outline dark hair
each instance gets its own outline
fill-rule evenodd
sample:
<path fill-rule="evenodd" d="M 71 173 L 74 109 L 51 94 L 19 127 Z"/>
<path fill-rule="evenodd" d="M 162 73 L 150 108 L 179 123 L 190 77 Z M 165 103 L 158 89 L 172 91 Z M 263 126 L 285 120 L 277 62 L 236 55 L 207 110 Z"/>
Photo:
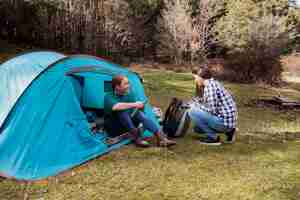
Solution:
<path fill-rule="evenodd" d="M 201 97 L 203 97 L 204 91 L 204 86 L 199 86 L 196 84 L 195 92 L 196 96 Z"/>
<path fill-rule="evenodd" d="M 208 66 L 204 65 L 205 66 L 202 66 L 198 68 L 193 69 L 192 72 L 192 73 L 197 75 L 204 79 L 208 79 L 212 78 L 212 74 L 211 71 Z"/>
<path fill-rule="evenodd" d="M 121 75 L 117 75 L 113 77 L 112 82 L 112 89 L 115 90 L 116 86 L 120 85 L 123 80 L 125 77 L 126 76 Z"/>
<path fill-rule="evenodd" d="M 208 79 L 212 78 L 212 74 L 211 71 L 207 65 L 203 65 L 197 68 L 192 69 L 192 73 L 197 75 L 204 79 Z M 204 90 L 204 86 L 198 86 L 196 83 L 196 95 L 200 97 L 203 97 Z"/>

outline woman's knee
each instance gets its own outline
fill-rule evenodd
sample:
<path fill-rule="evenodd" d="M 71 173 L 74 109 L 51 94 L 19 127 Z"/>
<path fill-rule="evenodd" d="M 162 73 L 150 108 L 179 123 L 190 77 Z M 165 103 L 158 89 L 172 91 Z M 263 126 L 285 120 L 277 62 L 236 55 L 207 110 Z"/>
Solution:
<path fill-rule="evenodd" d="M 198 109 L 199 110 L 193 109 L 191 109 L 188 113 L 191 118 L 195 120 L 204 120 L 205 116 L 203 112 L 205 111 L 202 111 Z"/>

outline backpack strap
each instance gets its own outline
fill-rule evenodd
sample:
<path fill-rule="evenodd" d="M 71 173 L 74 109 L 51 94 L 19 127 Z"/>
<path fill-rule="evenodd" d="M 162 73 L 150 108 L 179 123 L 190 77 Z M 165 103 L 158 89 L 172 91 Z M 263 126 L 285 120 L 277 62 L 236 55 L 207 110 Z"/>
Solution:
<path fill-rule="evenodd" d="M 170 119 L 176 108 L 176 103 L 177 105 L 178 99 L 176 98 L 172 98 L 171 102 L 168 107 L 165 114 L 163 122 L 162 121 L 163 126 L 166 125 L 167 121 Z"/>

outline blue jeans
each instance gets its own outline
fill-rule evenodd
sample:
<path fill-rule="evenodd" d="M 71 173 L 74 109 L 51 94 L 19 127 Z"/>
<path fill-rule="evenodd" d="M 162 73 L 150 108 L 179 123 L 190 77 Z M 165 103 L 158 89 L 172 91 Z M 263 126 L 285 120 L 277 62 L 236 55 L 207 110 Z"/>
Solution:
<path fill-rule="evenodd" d="M 140 111 L 136 112 L 134 116 L 132 118 L 129 113 L 125 111 L 120 111 L 116 113 L 115 114 L 112 120 L 113 120 L 112 126 L 109 127 L 112 136 L 116 136 L 122 134 L 122 133 L 130 131 L 137 127 L 140 123 L 143 125 L 143 128 L 149 131 L 154 134 L 158 132 L 161 128 L 158 126 L 149 118 L 142 112 Z"/>
<path fill-rule="evenodd" d="M 195 126 L 194 130 L 199 133 L 203 133 L 208 135 L 206 136 L 211 139 L 216 139 L 218 133 L 225 133 L 231 131 L 232 129 L 225 126 L 224 125 L 224 120 L 221 118 L 216 116 L 197 108 L 192 106 L 192 107 L 189 112 L 189 115 Z"/>

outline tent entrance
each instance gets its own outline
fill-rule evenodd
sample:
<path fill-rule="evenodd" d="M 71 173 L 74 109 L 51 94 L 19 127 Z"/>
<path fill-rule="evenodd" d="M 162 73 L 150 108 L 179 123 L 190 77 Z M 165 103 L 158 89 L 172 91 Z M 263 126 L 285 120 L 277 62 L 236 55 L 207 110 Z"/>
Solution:
<path fill-rule="evenodd" d="M 109 120 L 105 121 L 104 112 L 104 98 L 107 92 L 112 92 L 112 78 L 114 74 L 104 70 L 103 74 L 99 71 L 95 71 L 92 67 L 87 69 L 89 70 L 78 68 L 80 69 L 73 69 L 72 74 L 70 71 L 67 75 L 73 78 L 73 83 L 77 89 L 75 89 L 82 109 L 88 121 L 93 135 L 102 135 L 101 138 L 105 137 L 109 141 L 105 143 L 109 145 L 118 143 L 129 137 L 126 129 L 122 128 L 122 126 L 116 126 L 116 122 Z"/>
<path fill-rule="evenodd" d="M 92 71 L 82 71 L 70 74 L 69 74 L 73 84 L 73 86 L 82 110 L 85 115 L 88 122 L 93 133 L 106 134 L 106 132 L 104 129 L 104 97 L 107 92 L 111 92 L 112 90 L 111 82 L 112 76 L 107 74 L 95 73 Z"/>

